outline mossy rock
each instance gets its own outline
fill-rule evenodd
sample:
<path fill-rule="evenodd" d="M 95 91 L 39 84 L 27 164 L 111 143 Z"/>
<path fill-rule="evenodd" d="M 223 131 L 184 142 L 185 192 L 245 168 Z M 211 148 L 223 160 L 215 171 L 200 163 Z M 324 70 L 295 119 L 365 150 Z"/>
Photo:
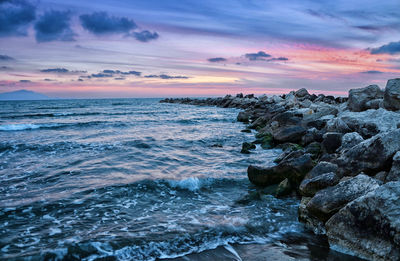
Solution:
<path fill-rule="evenodd" d="M 261 144 L 261 147 L 264 149 L 271 149 L 274 147 L 274 143 L 273 139 L 272 134 L 268 133 L 257 133 L 256 136 L 256 141 L 253 143 Z"/>
<path fill-rule="evenodd" d="M 256 145 L 252 143 L 245 142 L 242 144 L 242 148 L 241 153 L 245 154 L 249 154 L 251 149 L 255 149 L 256 147 Z"/>

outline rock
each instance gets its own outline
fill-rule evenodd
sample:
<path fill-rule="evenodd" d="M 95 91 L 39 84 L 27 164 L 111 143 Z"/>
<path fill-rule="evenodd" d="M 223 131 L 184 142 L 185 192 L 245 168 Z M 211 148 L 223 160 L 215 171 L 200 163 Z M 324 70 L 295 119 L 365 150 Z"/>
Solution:
<path fill-rule="evenodd" d="M 251 113 L 246 111 L 243 111 L 239 112 L 239 113 L 237 117 L 237 121 L 247 123 L 249 122 L 249 118 Z"/>
<path fill-rule="evenodd" d="M 337 246 L 350 250 L 360 256 L 372 260 L 400 260 L 400 182 L 390 182 L 355 200 L 346 206 L 328 220 L 326 224 L 327 235 L 330 245 Z"/>
<path fill-rule="evenodd" d="M 360 135 L 356 132 L 350 132 L 352 133 L 347 133 L 343 135 L 341 143 L 341 148 L 340 146 L 339 151 L 346 150 L 344 149 L 349 149 L 355 146 L 364 141 L 364 140 L 361 135 Z"/>
<path fill-rule="evenodd" d="M 374 99 L 381 98 L 383 97 L 383 93 L 379 86 L 375 85 L 370 85 L 364 88 L 354 89 L 349 90 L 348 108 L 352 111 L 358 112 L 363 111 L 367 109 L 366 103 Z"/>
<path fill-rule="evenodd" d="M 257 148 L 256 147 L 256 145 L 252 143 L 245 142 L 242 144 L 242 148 L 241 153 L 245 154 L 249 154 L 250 152 L 249 150 Z"/>
<path fill-rule="evenodd" d="M 295 92 L 295 96 L 299 98 L 303 97 L 310 94 L 308 92 L 305 88 L 301 88 L 303 89 L 300 89 Z"/>
<path fill-rule="evenodd" d="M 267 132 L 260 132 L 256 134 L 256 141 L 252 142 L 256 144 L 261 144 L 261 147 L 264 149 L 270 149 L 274 147 L 274 145 L 273 138 L 271 134 Z"/>
<path fill-rule="evenodd" d="M 282 174 L 276 170 L 276 166 L 264 168 L 262 167 L 250 165 L 247 170 L 248 176 L 250 182 L 258 186 L 267 186 L 277 184 L 284 180 L 285 178 Z"/>
<path fill-rule="evenodd" d="M 244 129 L 242 130 L 241 131 L 241 132 L 246 133 L 251 133 L 251 130 L 249 129 Z"/>
<path fill-rule="evenodd" d="M 247 170 L 249 181 L 258 186 L 266 186 L 280 183 L 282 181 L 287 178 L 293 186 L 297 186 L 301 182 L 307 172 L 308 173 L 313 167 L 313 163 L 311 158 L 309 154 L 305 154 L 301 151 L 294 151 L 286 156 L 278 165 L 266 168 L 257 166 L 250 165 Z"/>
<path fill-rule="evenodd" d="M 333 215 L 337 212 L 348 203 L 365 194 L 369 192 L 374 190 L 379 187 L 379 183 L 374 179 L 363 174 L 356 175 L 357 176 L 345 181 L 341 182 L 333 187 L 329 187 L 318 192 L 315 195 L 307 204 L 307 209 L 310 214 L 322 221 L 325 222 Z"/>
<path fill-rule="evenodd" d="M 400 78 L 396 78 L 398 79 L 394 79 L 388 80 L 385 90 L 384 96 L 384 100 L 383 104 L 386 109 L 391 110 L 400 110 Z"/>
<path fill-rule="evenodd" d="M 368 101 L 365 105 L 366 109 L 379 109 L 381 104 L 382 104 L 383 100 L 384 99 L 375 99 Z"/>
<path fill-rule="evenodd" d="M 318 142 L 313 142 L 311 143 L 305 147 L 305 153 L 308 153 L 312 155 L 310 156 L 314 159 L 318 158 L 321 152 L 321 144 Z"/>
<path fill-rule="evenodd" d="M 303 196 L 300 203 L 298 211 L 298 218 L 300 222 L 304 223 L 307 228 L 312 229 L 315 234 L 324 234 L 326 233 L 325 229 L 324 224 L 323 222 L 315 218 L 311 215 L 309 213 L 306 206 L 311 199 L 311 197 L 305 197 Z"/>
<path fill-rule="evenodd" d="M 310 179 L 304 179 L 300 185 L 299 189 L 301 194 L 304 196 L 313 196 L 319 191 L 330 186 L 334 186 L 335 185 L 339 182 L 339 178 L 338 177 L 335 173 L 331 172 L 329 173 L 323 174 Z"/>
<path fill-rule="evenodd" d="M 279 197 L 285 196 L 290 194 L 292 190 L 292 188 L 290 182 L 288 178 L 287 178 L 280 182 L 275 192 L 274 196 Z"/>
<path fill-rule="evenodd" d="M 288 127 L 283 127 L 279 128 L 276 130 L 274 130 L 272 134 L 275 141 L 280 142 L 299 142 L 304 134 L 306 133 L 306 129 L 304 127 L 300 126 L 286 126 Z"/>
<path fill-rule="evenodd" d="M 329 162 L 321 161 L 304 177 L 307 179 L 311 179 L 319 176 L 323 174 L 330 173 L 337 173 L 338 167 L 336 164 Z"/>
<path fill-rule="evenodd" d="M 380 182 L 384 183 L 386 182 L 386 178 L 388 174 L 386 171 L 381 171 L 379 172 L 373 177 L 379 181 L 382 181 Z"/>
<path fill-rule="evenodd" d="M 379 134 L 347 150 L 343 151 L 337 161 L 338 166 L 339 164 L 342 175 L 353 175 L 362 172 L 374 174 L 382 170 L 389 170 L 391 166 L 391 162 L 392 158 L 397 151 L 400 151 L 400 128 L 392 131 Z"/>
<path fill-rule="evenodd" d="M 392 165 L 390 171 L 387 176 L 385 180 L 386 182 L 393 181 L 400 181 L 400 151 L 398 151 L 393 157 Z"/>
<path fill-rule="evenodd" d="M 332 132 L 328 132 L 323 135 L 323 137 L 322 146 L 324 151 L 330 154 L 335 152 L 341 145 L 342 138 L 343 134 L 342 133 Z"/>

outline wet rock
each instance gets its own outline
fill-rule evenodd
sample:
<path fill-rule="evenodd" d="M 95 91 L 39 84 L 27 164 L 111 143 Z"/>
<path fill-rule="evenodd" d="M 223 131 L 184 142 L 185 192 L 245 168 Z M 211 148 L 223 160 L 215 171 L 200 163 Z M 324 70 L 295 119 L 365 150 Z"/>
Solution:
<path fill-rule="evenodd" d="M 307 205 L 307 209 L 310 214 L 322 221 L 325 222 L 333 215 L 337 212 L 348 203 L 365 194 L 369 192 L 374 190 L 379 187 L 379 183 L 374 179 L 363 174 L 356 175 L 357 176 L 342 182 L 333 187 L 329 187 L 318 192 L 314 196 Z"/>
<path fill-rule="evenodd" d="M 338 165 L 335 164 L 330 162 L 321 161 L 304 177 L 307 179 L 311 179 L 327 173 L 337 173 L 338 169 Z"/>
<path fill-rule="evenodd" d="M 311 197 L 307 197 L 303 196 L 300 203 L 298 213 L 298 218 L 300 222 L 304 223 L 306 227 L 312 230 L 316 234 L 325 234 L 326 232 L 325 230 L 324 223 L 316 218 L 315 218 L 309 213 L 307 209 L 307 205 L 311 199 Z"/>
<path fill-rule="evenodd" d="M 321 144 L 318 142 L 313 142 L 311 143 L 305 147 L 305 153 L 306 153 L 310 154 L 313 159 L 314 159 L 318 158 L 321 152 Z"/>
<path fill-rule="evenodd" d="M 243 111 L 239 112 L 239 113 L 237 117 L 237 121 L 247 123 L 249 122 L 249 118 L 251 114 L 250 112 L 246 111 Z"/>
<path fill-rule="evenodd" d="M 252 143 L 244 142 L 242 145 L 241 153 L 245 154 L 249 154 L 251 152 L 249 151 L 256 148 L 256 145 Z"/>
<path fill-rule="evenodd" d="M 337 160 L 337 164 L 339 165 L 342 176 L 347 175 L 354 175 L 361 172 L 364 172 L 368 174 L 374 174 L 382 170 L 389 170 L 391 166 L 391 162 L 392 158 L 397 151 L 400 151 L 400 129 L 396 129 L 396 130 L 379 134 L 369 139 L 364 141 L 348 150 L 342 152 L 340 156 Z"/>
<path fill-rule="evenodd" d="M 281 182 L 281 181 L 285 179 L 281 172 L 277 171 L 277 167 L 276 166 L 270 167 L 266 167 L 266 168 L 258 166 L 249 165 L 247 171 L 250 182 L 258 186 L 267 186 L 277 184 Z"/>
<path fill-rule="evenodd" d="M 375 85 L 370 85 L 364 88 L 355 89 L 351 89 L 349 92 L 348 107 L 351 111 L 359 112 L 368 109 L 366 105 L 367 102 L 378 98 L 383 98 L 383 93 L 379 86 Z"/>
<path fill-rule="evenodd" d="M 332 132 L 327 132 L 329 133 L 325 133 L 323 136 L 322 146 L 324 151 L 330 154 L 335 152 L 341 145 L 342 138 L 343 134 L 342 133 Z"/>
<path fill-rule="evenodd" d="M 241 131 L 241 132 L 246 133 L 251 133 L 251 130 L 249 129 L 244 129 L 242 130 Z"/>
<path fill-rule="evenodd" d="M 271 134 L 267 132 L 260 132 L 256 134 L 256 141 L 253 142 L 256 144 L 261 144 L 261 147 L 264 149 L 270 149 L 274 147 L 274 145 L 273 138 Z"/>
<path fill-rule="evenodd" d="M 389 173 L 385 171 L 381 171 L 377 173 L 374 177 L 376 179 L 382 182 L 383 183 L 387 182 L 386 181 L 386 178 L 388 174 Z"/>
<path fill-rule="evenodd" d="M 393 181 L 400 181 L 400 151 L 398 151 L 393 157 L 392 165 L 390 171 L 387 176 L 385 180 L 386 182 Z"/>
<path fill-rule="evenodd" d="M 388 81 L 385 90 L 384 96 L 384 100 L 383 104 L 386 109 L 391 110 L 400 110 L 400 78 L 396 78 L 398 79 L 392 79 Z"/>
<path fill-rule="evenodd" d="M 378 109 L 380 108 L 382 103 L 383 103 L 383 99 L 375 99 L 368 101 L 365 105 L 366 109 Z"/>
<path fill-rule="evenodd" d="M 278 165 L 266 168 L 257 166 L 250 165 L 247 171 L 249 180 L 254 184 L 260 186 L 266 186 L 279 183 L 287 178 L 293 186 L 297 186 L 308 172 L 312 169 L 313 165 L 312 159 L 309 154 L 305 154 L 301 151 L 295 151 L 286 156 Z"/>
<path fill-rule="evenodd" d="M 274 196 L 279 197 L 285 196 L 290 194 L 292 190 L 292 187 L 288 178 L 287 178 L 280 182 L 274 194 Z"/>
<path fill-rule="evenodd" d="M 323 174 L 310 179 L 304 179 L 300 185 L 299 189 L 301 194 L 305 196 L 313 196 L 319 191 L 330 186 L 334 186 L 335 185 L 339 182 L 339 178 L 338 177 L 335 173 L 331 172 L 329 173 Z"/>
<path fill-rule="evenodd" d="M 400 182 L 390 182 L 355 200 L 346 206 L 328 220 L 326 224 L 327 234 L 330 244 L 336 246 L 340 246 L 368 259 L 373 260 L 400 260 Z"/>
<path fill-rule="evenodd" d="M 286 126 L 276 129 L 278 130 L 274 130 L 272 134 L 274 139 L 278 142 L 296 142 L 294 143 L 301 141 L 303 135 L 305 135 L 306 131 L 305 127 L 299 126 Z"/>

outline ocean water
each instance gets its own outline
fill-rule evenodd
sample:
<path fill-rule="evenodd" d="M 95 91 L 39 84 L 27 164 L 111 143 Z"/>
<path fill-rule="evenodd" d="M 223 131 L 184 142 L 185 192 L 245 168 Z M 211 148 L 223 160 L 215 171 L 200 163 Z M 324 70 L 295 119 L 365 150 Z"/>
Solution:
<path fill-rule="evenodd" d="M 347 256 L 330 251 L 323 239 L 310 235 L 297 220 L 298 199 L 289 198 L 279 199 L 267 196 L 261 200 L 245 202 L 239 201 L 257 190 L 247 180 L 246 168 L 250 164 L 270 165 L 280 151 L 256 149 L 251 155 L 239 154 L 242 142 L 254 139 L 254 134 L 239 132 L 245 125 L 236 122 L 237 110 L 161 103 L 156 99 L 105 99 L 101 100 L 71 100 L 0 102 L 0 260 L 154 260 L 165 259 L 188 260 L 275 260 L 276 254 L 283 260 L 303 259 L 308 260 L 344 260 Z"/>

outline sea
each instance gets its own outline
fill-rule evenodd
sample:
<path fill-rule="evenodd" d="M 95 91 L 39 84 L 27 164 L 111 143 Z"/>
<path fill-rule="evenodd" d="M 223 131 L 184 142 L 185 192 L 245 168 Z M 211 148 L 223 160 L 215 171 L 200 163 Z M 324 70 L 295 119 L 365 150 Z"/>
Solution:
<path fill-rule="evenodd" d="M 254 133 L 240 132 L 247 126 L 236 121 L 238 109 L 159 103 L 159 99 L 78 99 L 72 100 L 24 101 L 0 101 L 0 260 L 257 260 L 358 260 L 353 257 L 329 249 L 326 238 L 312 234 L 296 219 L 300 198 L 290 197 L 278 199 L 268 195 L 257 197 L 257 188 L 248 182 L 246 170 L 249 164 L 269 166 L 281 151 L 258 148 L 250 154 L 240 154 L 242 142 L 254 140 Z"/>

